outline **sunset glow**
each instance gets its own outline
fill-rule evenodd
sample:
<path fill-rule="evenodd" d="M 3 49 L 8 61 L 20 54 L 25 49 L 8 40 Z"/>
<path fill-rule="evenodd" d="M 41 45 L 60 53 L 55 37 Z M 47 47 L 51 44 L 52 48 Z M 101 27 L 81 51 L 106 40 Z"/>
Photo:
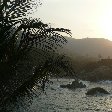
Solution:
<path fill-rule="evenodd" d="M 43 22 L 51 23 L 52 26 L 68 28 L 71 29 L 71 30 L 73 34 L 73 38 L 83 38 L 87 37 L 92 38 L 105 38 L 111 40 L 112 40 L 112 0 L 65 0 L 44 0 L 43 3 L 43 4 L 38 10 L 38 11 L 33 14 L 33 17 L 39 17 L 41 18 Z"/>
<path fill-rule="evenodd" d="M 100 25 L 102 33 L 104 33 L 105 37 L 106 37 L 111 40 L 112 40 L 112 14 L 111 16 L 112 8 L 110 11 L 103 15 L 100 21 Z"/>

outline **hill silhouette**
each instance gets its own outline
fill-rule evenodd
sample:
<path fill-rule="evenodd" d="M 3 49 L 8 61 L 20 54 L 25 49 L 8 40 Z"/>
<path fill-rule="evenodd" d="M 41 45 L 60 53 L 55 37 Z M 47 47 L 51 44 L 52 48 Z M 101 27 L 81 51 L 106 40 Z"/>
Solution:
<path fill-rule="evenodd" d="M 94 57 L 97 57 L 98 58 L 100 54 L 101 58 L 105 58 L 109 57 L 112 58 L 112 41 L 108 40 L 109 39 L 99 38 L 92 38 L 76 39 L 67 37 L 65 38 L 69 41 L 68 42 L 66 45 L 65 47 L 64 45 L 63 52 L 64 53 L 69 56 L 73 58 L 73 57 L 78 56 Z"/>

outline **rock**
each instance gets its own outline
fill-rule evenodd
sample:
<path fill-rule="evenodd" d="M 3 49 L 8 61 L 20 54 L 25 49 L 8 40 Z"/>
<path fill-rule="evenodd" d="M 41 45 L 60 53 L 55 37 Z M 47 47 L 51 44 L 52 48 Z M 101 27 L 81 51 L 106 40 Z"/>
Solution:
<path fill-rule="evenodd" d="M 72 84 L 62 85 L 59 86 L 62 88 L 74 89 L 79 88 L 85 88 L 87 86 L 81 82 L 77 81 L 73 81 Z"/>
<path fill-rule="evenodd" d="M 93 88 L 87 91 L 86 95 L 97 95 L 98 93 L 103 94 L 109 94 L 109 92 L 104 89 L 100 87 L 96 87 L 94 88 Z"/>

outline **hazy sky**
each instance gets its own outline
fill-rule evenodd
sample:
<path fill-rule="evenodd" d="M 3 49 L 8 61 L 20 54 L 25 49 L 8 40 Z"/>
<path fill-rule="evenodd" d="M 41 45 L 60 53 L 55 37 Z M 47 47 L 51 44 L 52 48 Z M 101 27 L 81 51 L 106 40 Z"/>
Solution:
<path fill-rule="evenodd" d="M 47 23 L 51 23 L 52 26 L 59 27 L 69 28 L 72 32 L 74 38 L 87 38 L 85 37 L 94 38 L 107 38 L 111 40 L 112 40 L 112 0 L 43 0 L 43 4 L 33 16 L 38 17 L 40 17 L 43 22 Z"/>

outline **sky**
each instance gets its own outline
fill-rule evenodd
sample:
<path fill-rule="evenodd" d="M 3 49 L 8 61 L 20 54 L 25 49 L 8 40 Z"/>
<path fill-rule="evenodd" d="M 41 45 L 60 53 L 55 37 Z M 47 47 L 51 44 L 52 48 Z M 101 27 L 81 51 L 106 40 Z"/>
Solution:
<path fill-rule="evenodd" d="M 50 23 L 52 27 L 63 27 L 71 30 L 73 39 L 74 38 L 105 38 L 111 40 L 112 40 L 112 0 L 43 0 L 42 5 L 42 6 L 38 8 L 38 9 L 33 15 L 33 17 L 40 18 L 45 23 Z"/>

